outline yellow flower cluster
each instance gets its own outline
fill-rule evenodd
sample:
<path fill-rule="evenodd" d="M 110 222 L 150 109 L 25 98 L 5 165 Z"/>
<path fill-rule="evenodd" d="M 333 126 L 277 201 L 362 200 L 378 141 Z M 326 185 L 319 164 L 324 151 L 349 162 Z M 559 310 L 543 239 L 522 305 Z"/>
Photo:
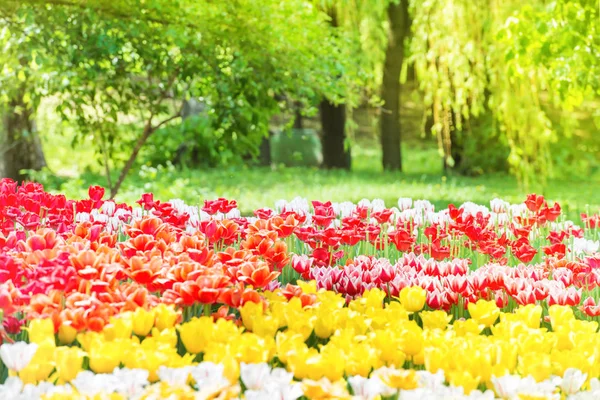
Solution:
<path fill-rule="evenodd" d="M 57 346 L 52 319 L 33 320 L 27 327 L 29 342 L 39 345 L 31 362 L 17 374 L 23 382 L 33 384 L 45 380 L 55 381 L 62 383 L 72 381 L 83 368 L 84 357 L 88 357 L 90 370 L 97 373 L 107 373 L 122 365 L 128 368 L 142 368 L 150 371 L 150 381 L 157 380 L 156 372 L 159 366 L 177 367 L 190 364 L 194 356 L 188 355 L 181 356 L 176 352 L 178 337 L 174 327 L 180 314 L 173 307 L 162 304 L 149 311 L 139 308 L 134 312 L 128 312 L 112 318 L 101 333 L 89 332 L 79 334 L 67 325 L 60 326 L 57 341 L 65 346 Z M 69 346 L 76 339 L 81 347 Z"/>
<path fill-rule="evenodd" d="M 178 368 L 196 364 L 200 360 L 224 365 L 223 375 L 233 383 L 240 378 L 240 363 L 267 363 L 284 366 L 296 379 L 311 382 L 325 378 L 330 382 L 339 382 L 350 376 L 369 377 L 373 371 L 393 367 L 379 379 L 392 389 L 412 389 L 419 386 L 415 374 L 400 368 L 424 369 L 432 373 L 442 370 L 449 384 L 464 387 L 466 394 L 477 388 L 492 388 L 492 378 L 512 374 L 531 376 L 539 382 L 554 376 L 562 376 L 568 368 L 577 368 L 587 375 L 588 380 L 600 376 L 600 339 L 597 322 L 576 319 L 571 307 L 553 305 L 545 313 L 541 306 L 533 305 L 518 308 L 514 313 L 502 313 L 493 302 L 482 300 L 468 305 L 469 318 L 452 321 L 452 317 L 443 311 L 424 311 L 425 293 L 421 288 L 407 288 L 400 293 L 400 301 L 384 302 L 385 293 L 377 289 L 367 291 L 363 296 L 348 303 L 339 295 L 329 291 L 317 291 L 313 283 L 302 284 L 304 291 L 316 295 L 315 305 L 303 307 L 300 298 L 288 300 L 278 291 L 266 293 L 268 306 L 249 302 L 240 308 L 240 322 L 203 316 L 177 325 L 179 315 L 173 308 L 161 305 L 150 311 L 140 309 L 114 317 L 101 333 L 90 332 L 74 335 L 61 330 L 59 341 L 66 345 L 76 340 L 80 346 L 56 346 L 51 320 L 35 320 L 28 326 L 29 340 L 39 346 L 32 360 L 18 375 L 24 383 L 35 383 L 44 380 L 70 382 L 86 367 L 96 373 L 109 373 L 119 366 L 148 370 L 150 382 L 157 382 L 159 366 Z M 304 388 L 310 393 L 321 389 L 309 385 Z M 155 390 L 169 390 L 158 383 Z"/>

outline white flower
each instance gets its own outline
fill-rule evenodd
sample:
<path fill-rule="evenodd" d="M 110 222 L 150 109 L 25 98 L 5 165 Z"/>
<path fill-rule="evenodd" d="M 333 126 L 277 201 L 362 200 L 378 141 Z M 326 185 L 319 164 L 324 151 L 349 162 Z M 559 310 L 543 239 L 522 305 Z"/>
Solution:
<path fill-rule="evenodd" d="M 499 397 L 502 399 L 509 399 L 515 396 L 520 386 L 521 382 L 521 376 L 507 374 L 499 378 L 493 376 L 491 379 L 494 389 Z"/>
<path fill-rule="evenodd" d="M 77 213 L 75 216 L 75 222 L 78 223 L 85 222 L 89 222 L 90 220 L 90 215 L 89 213 L 81 212 L 82 213 Z"/>
<path fill-rule="evenodd" d="M 262 389 L 265 384 L 269 379 L 271 370 L 268 364 L 264 363 L 252 364 L 240 363 L 240 376 L 244 384 L 248 389 L 253 390 L 258 390 Z"/>
<path fill-rule="evenodd" d="M 245 391 L 244 395 L 247 400 L 269 400 L 273 399 L 290 400 L 295 400 L 303 395 L 303 391 L 299 383 L 292 384 L 288 384 L 279 386 L 268 385 L 262 390 L 249 390 Z"/>
<path fill-rule="evenodd" d="M 445 377 L 444 372 L 441 368 L 434 374 L 428 371 L 417 371 L 417 375 L 419 379 L 420 386 L 434 390 L 444 387 Z"/>
<path fill-rule="evenodd" d="M 371 203 L 371 208 L 373 212 L 378 212 L 383 210 L 387 207 L 385 207 L 385 203 L 383 199 L 374 199 Z"/>
<path fill-rule="evenodd" d="M 167 383 L 172 386 L 186 385 L 188 381 L 191 371 L 193 367 L 189 366 L 178 368 L 169 368 L 164 366 L 160 366 L 158 370 L 158 375 L 161 381 Z"/>
<path fill-rule="evenodd" d="M 579 391 L 585 382 L 587 378 L 587 374 L 580 371 L 580 370 L 573 368 L 568 368 L 565 372 L 560 385 L 561 390 L 566 394 L 573 394 Z"/>
<path fill-rule="evenodd" d="M 240 218 L 241 216 L 240 210 L 236 208 L 234 209 L 232 209 L 232 210 L 225 214 L 225 218 L 228 219 Z"/>
<path fill-rule="evenodd" d="M 360 207 L 365 207 L 370 208 L 371 206 L 371 201 L 369 199 L 363 198 L 356 204 Z"/>
<path fill-rule="evenodd" d="M 348 382 L 352 388 L 354 394 L 361 399 L 369 400 L 374 399 L 381 395 L 386 396 L 390 396 L 397 393 L 398 391 L 386 385 L 379 377 L 367 378 L 360 376 L 353 376 L 348 378 Z"/>
<path fill-rule="evenodd" d="M 109 216 L 113 216 L 114 213 L 116 208 L 116 204 L 112 201 L 107 201 L 102 204 L 101 209 L 103 213 Z"/>
<path fill-rule="evenodd" d="M 8 377 L 4 384 L 0 386 L 0 398 L 5 399 L 13 399 L 18 397 L 22 391 L 23 387 L 23 383 L 19 377 Z"/>
<path fill-rule="evenodd" d="M 115 391 L 117 384 L 113 375 L 111 374 L 94 374 L 93 372 L 85 370 L 79 373 L 76 378 L 71 381 L 71 385 L 76 388 L 77 392 L 84 396 L 92 397 L 104 393 L 111 393 Z"/>
<path fill-rule="evenodd" d="M 490 201 L 490 207 L 493 212 L 498 213 L 506 213 L 510 207 L 510 203 L 507 202 L 503 200 L 496 198 L 495 198 Z"/>
<path fill-rule="evenodd" d="M 203 392 L 212 392 L 229 386 L 230 384 L 229 380 L 223 376 L 224 366 L 221 364 L 215 364 L 211 362 L 203 362 L 193 367 L 190 373 L 195 382 L 198 389 Z"/>
<path fill-rule="evenodd" d="M 431 212 L 434 212 L 435 208 L 433 204 L 432 204 L 427 200 L 418 200 L 414 202 L 414 208 L 418 210 L 423 210 Z"/>
<path fill-rule="evenodd" d="M 404 211 L 410 209 L 412 206 L 413 201 L 412 198 L 399 198 L 398 201 L 398 206 L 399 210 Z"/>
<path fill-rule="evenodd" d="M 573 252 L 579 254 L 583 253 L 590 254 L 597 253 L 600 248 L 600 241 L 596 241 L 588 240 L 584 238 L 573 238 L 573 242 L 572 249 Z"/>
<path fill-rule="evenodd" d="M 114 381 L 116 384 L 115 391 L 129 398 L 135 397 L 143 392 L 145 386 L 149 384 L 148 377 L 150 373 L 146 370 L 141 369 L 115 368 L 112 374 L 115 380 Z"/>
<path fill-rule="evenodd" d="M 38 345 L 34 343 L 17 342 L 12 344 L 8 343 L 2 344 L 0 347 L 0 357 L 7 368 L 16 372 L 19 372 L 27 366 L 37 351 Z"/>
<path fill-rule="evenodd" d="M 279 385 L 288 385 L 292 382 L 294 373 L 290 372 L 283 368 L 276 368 L 271 371 L 270 378 L 269 382 Z"/>

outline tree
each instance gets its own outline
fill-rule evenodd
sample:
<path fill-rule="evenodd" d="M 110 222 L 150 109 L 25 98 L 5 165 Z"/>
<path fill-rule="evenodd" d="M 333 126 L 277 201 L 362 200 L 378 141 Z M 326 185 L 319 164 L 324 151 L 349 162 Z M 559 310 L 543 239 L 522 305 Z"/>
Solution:
<path fill-rule="evenodd" d="M 351 162 L 350 149 L 348 145 L 346 131 L 346 105 L 341 103 L 336 103 L 326 97 L 321 100 L 319 107 L 322 131 L 323 166 L 326 168 L 337 168 L 350 170 L 351 166 Z M 331 6 L 326 10 L 330 19 L 330 23 L 333 28 L 339 28 L 336 6 Z"/>
<path fill-rule="evenodd" d="M 27 177 L 26 170 L 41 170 L 46 164 L 41 142 L 35 127 L 34 115 L 35 111 L 35 91 L 31 86 L 31 82 L 38 71 L 31 54 L 26 49 L 31 33 L 22 38 L 22 43 L 18 42 L 8 29 L 5 27 L 0 29 L 0 42 L 4 50 L 0 57 L 2 67 L 0 74 L 0 177 L 7 177 L 19 181 Z"/>
<path fill-rule="evenodd" d="M 340 102 L 348 91 L 344 81 L 338 79 L 338 72 L 346 61 L 337 57 L 339 44 L 323 13 L 301 0 L 281 2 L 273 0 L 222 2 L 182 0 L 149 0 L 143 3 L 133 0 L 49 0 L 9 1 L 0 5 L 0 15 L 16 14 L 38 29 L 52 54 L 50 67 L 61 77 L 53 81 L 52 90 L 62 100 L 59 109 L 64 118 L 78 124 L 80 136 L 92 136 L 105 169 L 112 198 L 116 195 L 145 143 L 159 129 L 178 120 L 183 102 L 189 97 L 201 97 L 205 99 L 215 134 L 229 142 L 234 149 L 256 150 L 261 138 L 267 134 L 269 117 L 280 109 L 275 94 L 286 93 L 292 98 L 314 104 L 321 95 Z M 132 121 L 140 126 L 137 135 L 123 134 L 122 127 Z M 116 181 L 112 181 L 112 170 L 119 164 L 123 165 Z M 129 151 L 129 156 L 121 160 L 114 155 Z"/>
<path fill-rule="evenodd" d="M 455 161 L 452 155 L 452 134 L 462 133 L 464 142 L 476 139 L 466 126 L 470 120 L 480 118 L 488 112 L 493 122 L 492 134 L 501 142 L 507 143 L 509 149 L 508 160 L 512 171 L 525 186 L 532 181 L 544 182 L 552 173 L 553 156 L 550 145 L 558 138 L 559 127 L 563 134 L 569 133 L 563 129 L 573 117 L 570 111 L 586 99 L 598 96 L 599 58 L 599 47 L 597 31 L 598 3 L 588 0 L 570 1 L 562 0 L 525 2 L 513 0 L 508 1 L 428 0 L 411 2 L 411 13 L 413 17 L 413 38 L 411 42 L 411 60 L 415 65 L 420 86 L 425 94 L 426 109 L 431 109 L 434 122 L 433 129 L 447 164 L 454 165 Z M 558 111 L 558 123 L 552 121 L 547 111 L 547 104 L 553 104 Z M 494 147 L 481 143 L 479 152 L 494 151 Z"/>
<path fill-rule="evenodd" d="M 396 2 L 390 1 L 387 10 L 387 14 L 389 26 L 388 41 L 385 54 L 385 59 L 383 67 L 382 91 L 383 109 L 380 124 L 380 136 L 382 148 L 382 158 L 383 168 L 387 170 L 402 170 L 401 149 L 400 100 L 401 89 L 400 80 L 400 75 L 404 62 L 405 47 L 404 46 L 405 40 L 410 30 L 410 20 L 408 10 L 408 0 L 400 0 Z"/>

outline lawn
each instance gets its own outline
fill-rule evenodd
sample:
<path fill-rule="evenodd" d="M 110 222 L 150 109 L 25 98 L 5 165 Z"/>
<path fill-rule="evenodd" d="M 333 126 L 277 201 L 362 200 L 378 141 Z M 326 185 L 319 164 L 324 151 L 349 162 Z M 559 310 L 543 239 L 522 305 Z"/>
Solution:
<path fill-rule="evenodd" d="M 521 202 L 529 191 L 543 194 L 549 199 L 559 201 L 569 218 L 576 219 L 581 211 L 600 209 L 599 178 L 550 181 L 546 187 L 534 186 L 527 188 L 520 187 L 514 177 L 502 174 L 468 177 L 452 175 L 444 176 L 435 146 L 415 142 L 403 147 L 404 172 L 382 172 L 380 161 L 380 151 L 374 143 L 363 143 L 353 148 L 353 168 L 351 172 L 322 170 L 313 168 L 253 167 L 235 167 L 224 169 L 190 170 L 171 167 L 144 167 L 132 172 L 125 182 L 116 200 L 132 203 L 144 192 L 151 192 L 161 200 L 180 198 L 191 204 L 199 204 L 205 199 L 224 197 L 238 200 L 242 212 L 248 214 L 257 208 L 272 206 L 279 199 L 290 200 L 297 196 L 313 199 L 356 202 L 364 198 L 382 198 L 388 207 L 395 205 L 399 197 L 411 197 L 415 199 L 428 199 L 438 207 L 444 207 L 451 203 L 458 204 L 468 201 L 487 205 L 492 198 L 497 197 L 513 202 Z M 65 193 L 68 197 L 84 197 L 89 185 L 95 184 L 104 185 L 105 180 L 101 173 L 85 171 L 67 179 L 44 179 L 47 187 L 53 191 Z M 65 165 L 71 164 L 66 157 L 53 154 L 51 167 L 55 170 L 64 170 Z"/>

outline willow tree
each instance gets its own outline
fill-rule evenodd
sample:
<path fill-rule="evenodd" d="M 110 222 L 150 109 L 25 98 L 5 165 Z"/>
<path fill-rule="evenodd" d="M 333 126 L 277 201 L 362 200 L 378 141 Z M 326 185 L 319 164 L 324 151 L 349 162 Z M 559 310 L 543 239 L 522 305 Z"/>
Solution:
<path fill-rule="evenodd" d="M 398 0 L 390 1 L 387 7 L 388 37 L 383 67 L 381 96 L 384 104 L 380 124 L 380 134 L 382 149 L 382 158 L 383 168 L 387 170 L 402 170 L 401 148 L 400 99 L 401 95 L 400 74 L 405 61 L 405 43 L 410 31 L 410 19 L 408 5 L 408 0 Z"/>
<path fill-rule="evenodd" d="M 115 196 L 145 143 L 158 129 L 177 122 L 181 115 L 181 107 L 189 97 L 204 97 L 216 134 L 228 139 L 235 150 L 256 150 L 261 138 L 267 134 L 269 118 L 279 110 L 278 94 L 284 93 L 296 100 L 314 103 L 320 94 L 341 103 L 347 94 L 347 86 L 338 77 L 348 61 L 340 56 L 340 44 L 324 13 L 309 3 L 301 0 L 280 1 L 272 0 L 223 2 L 182 0 L 23 0 L 8 0 L 0 4 L 0 16 L 17 15 L 26 20 L 28 29 L 35 29 L 51 56 L 48 68 L 56 72 L 51 91 L 60 98 L 59 110 L 65 118 L 77 124 L 80 137 L 92 137 L 105 169 L 111 195 Z M 136 136 L 128 140 L 122 136 L 121 126 L 132 121 L 140 126 Z M 115 157 L 119 149 L 129 149 L 129 156 L 121 161 Z M 115 181 L 111 179 L 113 169 L 121 169 Z M 10 25 L 11 20 L 5 17 L 0 21 Z M 15 33 L 23 25 L 10 27 Z"/>
<path fill-rule="evenodd" d="M 454 162 L 451 149 L 453 130 L 466 131 L 468 140 L 468 126 L 471 121 L 486 112 L 490 112 L 495 122 L 494 134 L 507 143 L 510 150 L 508 161 L 521 182 L 527 184 L 534 178 L 542 181 L 552 174 L 552 156 L 549 145 L 557 138 L 557 124 L 551 120 L 544 104 L 553 104 L 560 112 L 560 120 L 571 119 L 570 111 L 586 98 L 597 96 L 599 53 L 597 29 L 598 13 L 597 2 L 584 0 L 578 1 L 557 0 L 553 1 L 447 0 L 426 0 L 411 2 L 411 12 L 413 16 L 413 39 L 411 45 L 411 61 L 415 63 L 420 85 L 425 94 L 426 106 L 431 110 L 434 121 L 433 131 L 437 136 L 442 154 L 450 165 Z"/>

